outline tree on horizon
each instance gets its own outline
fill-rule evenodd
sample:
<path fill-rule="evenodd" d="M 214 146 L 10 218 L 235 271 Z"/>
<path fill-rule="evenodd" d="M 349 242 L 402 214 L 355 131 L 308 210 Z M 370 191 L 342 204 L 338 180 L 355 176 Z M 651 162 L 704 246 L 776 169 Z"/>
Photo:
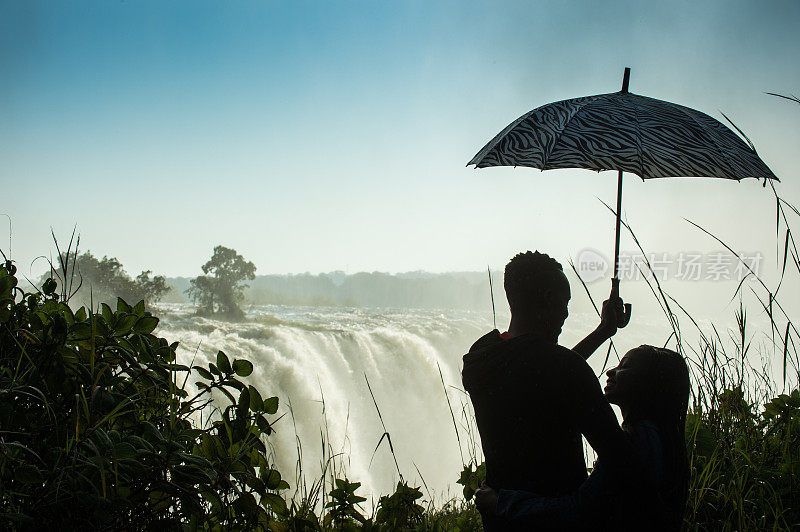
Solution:
<path fill-rule="evenodd" d="M 203 274 L 190 281 L 190 287 L 186 291 L 190 299 L 198 305 L 198 314 L 205 315 L 211 315 L 220 314 L 230 319 L 241 319 L 245 316 L 239 305 L 244 296 L 245 281 L 255 279 L 256 266 L 233 249 L 221 245 L 217 245 L 210 260 L 202 266 Z"/>
<path fill-rule="evenodd" d="M 148 307 L 159 302 L 170 290 L 163 275 L 153 275 L 152 270 L 144 270 L 135 277 L 127 273 L 119 259 L 107 256 L 97 259 L 90 250 L 79 254 L 75 251 L 61 254 L 61 263 L 70 264 L 72 273 L 75 277 L 74 283 L 77 287 L 74 295 L 77 303 L 89 305 L 102 303 L 113 304 L 119 296 L 128 301 L 137 302 L 143 299 Z M 52 271 L 44 273 L 38 283 L 40 287 L 52 275 Z"/>

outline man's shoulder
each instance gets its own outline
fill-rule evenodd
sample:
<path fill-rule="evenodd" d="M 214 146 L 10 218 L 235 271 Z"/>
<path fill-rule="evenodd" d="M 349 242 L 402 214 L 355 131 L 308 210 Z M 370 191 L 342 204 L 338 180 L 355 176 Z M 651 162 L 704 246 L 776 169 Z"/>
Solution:
<path fill-rule="evenodd" d="M 594 372 L 584 358 L 568 348 L 561 345 L 532 340 L 528 345 L 522 343 L 517 347 L 522 351 L 528 351 L 531 355 L 521 357 L 525 364 L 531 366 L 537 371 L 544 371 L 552 375 L 554 379 L 567 386 L 571 389 L 582 388 L 595 385 L 597 380 Z"/>
<path fill-rule="evenodd" d="M 512 341 L 518 341 L 517 348 L 523 350 L 528 350 L 535 351 L 539 358 L 543 360 L 556 360 L 564 364 L 584 366 L 588 366 L 582 357 L 570 349 L 559 344 L 543 341 L 532 335 L 525 335 L 513 339 Z"/>
<path fill-rule="evenodd" d="M 474 342 L 470 348 L 468 353 L 472 353 L 496 346 L 504 342 L 497 328 L 484 335 Z"/>

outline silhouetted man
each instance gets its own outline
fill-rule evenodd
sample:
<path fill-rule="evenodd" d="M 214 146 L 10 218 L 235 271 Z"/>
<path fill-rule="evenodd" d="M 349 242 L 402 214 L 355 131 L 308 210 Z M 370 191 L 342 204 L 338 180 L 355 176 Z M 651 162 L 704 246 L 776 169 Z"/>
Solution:
<path fill-rule="evenodd" d="M 610 463 L 618 475 L 628 468 L 632 450 L 601 390 L 599 381 L 584 359 L 617 331 L 617 310 L 622 304 L 618 298 L 605 302 L 600 326 L 571 350 L 558 345 L 557 340 L 568 314 L 567 308 L 570 297 L 569 283 L 560 264 L 547 255 L 529 251 L 517 255 L 506 265 L 504 284 L 512 315 L 508 331 L 502 334 L 495 329 L 478 340 L 464 357 L 463 383 L 473 403 L 487 468 L 486 483 L 494 488 L 526 490 L 542 495 L 559 495 L 576 489 L 587 476 L 581 437 L 582 433 L 597 453 Z M 504 525 L 484 516 L 484 526 L 488 529 L 504 529 Z"/>

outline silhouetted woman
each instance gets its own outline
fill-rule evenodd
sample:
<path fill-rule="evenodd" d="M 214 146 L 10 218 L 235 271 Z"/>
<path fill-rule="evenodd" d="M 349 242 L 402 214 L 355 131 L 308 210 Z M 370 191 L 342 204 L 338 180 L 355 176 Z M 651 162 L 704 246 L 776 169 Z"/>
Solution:
<path fill-rule="evenodd" d="M 685 361 L 676 351 L 643 345 L 626 353 L 616 368 L 609 370 L 605 393 L 607 399 L 620 407 L 623 417 L 622 428 L 631 439 L 640 461 L 642 481 L 637 488 L 625 487 L 614 481 L 604 468 L 600 458 L 589 477 L 576 492 L 557 497 L 540 497 L 531 492 L 504 490 L 498 492 L 487 486 L 481 488 L 476 495 L 476 503 L 481 511 L 495 512 L 499 518 L 505 519 L 511 529 L 526 530 L 609 530 L 651 528 L 666 530 L 680 530 L 688 492 L 689 473 L 685 442 L 685 424 L 689 393 L 689 374 Z"/>

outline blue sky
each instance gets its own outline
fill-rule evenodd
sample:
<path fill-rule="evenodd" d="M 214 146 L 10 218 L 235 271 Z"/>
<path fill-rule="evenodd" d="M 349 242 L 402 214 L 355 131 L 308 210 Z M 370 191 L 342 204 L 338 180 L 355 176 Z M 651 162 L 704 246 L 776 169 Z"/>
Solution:
<path fill-rule="evenodd" d="M 553 100 L 618 90 L 624 66 L 632 66 L 631 91 L 697 108 L 720 119 L 722 110 L 747 132 L 782 183 L 779 188 L 789 201 L 799 202 L 800 107 L 763 92 L 800 93 L 800 2 L 333 2 L 203 1 L 49 2 L 0 0 L 0 211 L 13 219 L 13 255 L 25 271 L 33 258 L 51 251 L 50 226 L 63 241 L 77 223 L 82 249 L 119 258 L 132 274 L 146 268 L 169 275 L 196 275 L 216 244 L 230 245 L 255 262 L 259 273 L 346 271 L 477 270 L 489 264 L 499 268 L 519 249 L 542 249 L 564 260 L 587 246 L 610 251 L 614 223 L 596 197 L 612 202 L 615 194 L 615 176 L 575 170 L 542 173 L 529 169 L 467 169 L 464 165 L 483 144 L 517 116 Z M 756 181 L 662 180 L 645 183 L 626 177 L 625 211 L 649 249 L 663 251 L 713 248 L 713 244 L 681 219 L 693 218 L 745 250 L 774 251 L 774 211 L 771 197 Z"/>

